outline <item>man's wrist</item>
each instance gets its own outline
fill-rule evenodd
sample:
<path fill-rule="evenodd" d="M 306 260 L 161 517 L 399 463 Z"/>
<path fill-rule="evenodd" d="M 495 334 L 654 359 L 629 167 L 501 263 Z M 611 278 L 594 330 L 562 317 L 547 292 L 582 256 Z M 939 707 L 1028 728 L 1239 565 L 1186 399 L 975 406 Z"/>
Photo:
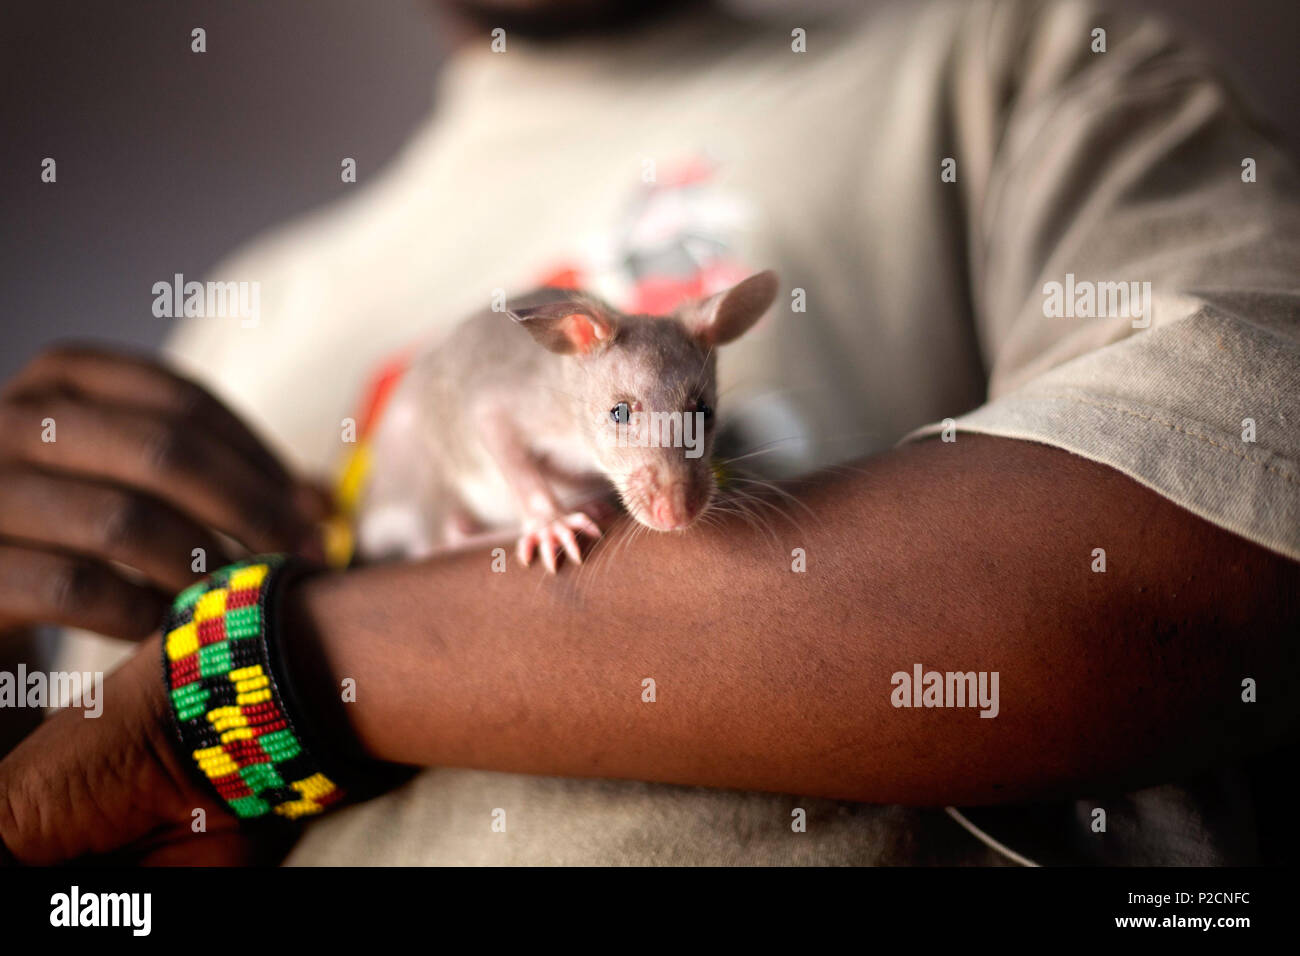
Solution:
<path fill-rule="evenodd" d="M 318 617 L 320 596 L 343 585 L 341 572 L 325 572 L 321 574 L 289 581 L 280 596 L 280 625 L 279 645 L 281 665 L 292 677 L 298 705 L 304 711 L 304 718 L 331 740 L 340 755 L 352 760 L 363 760 L 368 756 L 349 719 L 343 686 L 343 676 L 334 673 Z"/>
<path fill-rule="evenodd" d="M 124 680 L 123 695 L 129 695 L 138 716 L 140 735 L 153 758 L 164 771 L 178 793 L 203 792 L 203 778 L 194 765 L 192 758 L 182 750 L 174 728 L 166 686 L 159 676 L 157 663 L 161 653 L 161 635 L 153 635 L 139 646 L 138 651 L 125 661 L 117 673 Z"/>
<path fill-rule="evenodd" d="M 182 750 L 189 755 L 224 803 L 241 819 L 280 818 L 292 820 L 320 813 L 344 800 L 350 787 L 344 780 L 354 769 L 336 753 L 336 743 L 312 724 L 310 709 L 299 703 L 295 678 L 281 662 L 282 589 L 314 569 L 307 563 L 278 555 L 252 557 L 219 570 L 178 594 L 164 622 L 162 664 L 169 707 Z"/>
<path fill-rule="evenodd" d="M 295 706 L 318 739 L 327 741 L 337 762 L 348 768 L 350 789 L 354 796 L 365 798 L 391 788 L 411 775 L 412 768 L 392 764 L 390 754 L 362 732 L 361 694 L 373 695 L 373 685 L 363 691 L 358 687 L 359 675 L 345 673 L 340 648 L 366 642 L 374 671 L 383 672 L 382 659 L 388 645 L 379 634 L 367 633 L 363 624 L 348 611 L 358 602 L 376 599 L 370 589 L 379 586 L 382 576 L 341 571 L 326 571 L 289 581 L 280 596 L 278 645 L 279 662 L 293 688 Z"/>

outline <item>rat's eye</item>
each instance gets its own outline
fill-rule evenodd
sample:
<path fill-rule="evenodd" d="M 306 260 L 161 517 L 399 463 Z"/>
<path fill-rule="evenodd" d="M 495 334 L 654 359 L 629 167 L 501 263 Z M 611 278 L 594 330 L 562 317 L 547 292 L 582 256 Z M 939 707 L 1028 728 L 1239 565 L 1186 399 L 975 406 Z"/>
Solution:
<path fill-rule="evenodd" d="M 624 424 L 630 420 L 630 409 L 628 403 L 624 402 L 620 402 L 610 410 L 610 416 L 613 423 Z"/>
<path fill-rule="evenodd" d="M 696 412 L 702 415 L 705 421 L 712 419 L 714 414 L 712 407 L 702 400 L 696 401 Z"/>

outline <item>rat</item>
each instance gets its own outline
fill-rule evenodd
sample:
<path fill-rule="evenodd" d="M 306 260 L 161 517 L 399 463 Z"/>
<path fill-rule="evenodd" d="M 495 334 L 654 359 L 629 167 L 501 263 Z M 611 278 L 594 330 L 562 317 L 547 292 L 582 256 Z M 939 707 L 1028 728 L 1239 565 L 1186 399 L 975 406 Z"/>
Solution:
<path fill-rule="evenodd" d="M 420 354 L 402 377 L 378 422 L 371 450 L 370 479 L 359 504 L 357 534 L 359 554 L 365 560 L 393 557 L 417 558 L 463 543 L 490 529 L 519 528 L 517 558 L 528 566 L 536 554 L 553 574 L 562 553 L 581 564 L 580 536 L 600 537 L 601 502 L 614 488 L 631 518 L 655 531 L 681 531 L 691 526 L 712 503 L 718 487 L 711 461 L 717 401 L 717 349 L 747 332 L 770 307 L 778 291 L 777 275 L 769 269 L 712 296 L 686 301 L 668 316 L 624 314 L 592 295 L 553 287 L 513 300 L 505 313 L 484 310 L 456 326 L 444 340 Z"/>

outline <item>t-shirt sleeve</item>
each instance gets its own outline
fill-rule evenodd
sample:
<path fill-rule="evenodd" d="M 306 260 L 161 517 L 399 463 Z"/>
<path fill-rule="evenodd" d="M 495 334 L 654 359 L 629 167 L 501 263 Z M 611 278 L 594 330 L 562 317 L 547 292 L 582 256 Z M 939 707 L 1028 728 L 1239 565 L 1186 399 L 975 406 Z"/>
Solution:
<path fill-rule="evenodd" d="M 1101 12 L 1090 4 L 1038 5 L 973 5 L 953 58 L 949 85 L 957 182 L 942 185 L 961 190 L 977 331 L 989 380 L 987 403 L 956 420 L 956 436 L 966 431 L 1047 443 L 1116 468 L 1200 517 L 1291 558 L 1300 559 L 1300 191 L 1295 164 L 1272 141 L 1207 58 L 1154 19 Z M 939 433 L 945 423 L 932 423 L 909 438 Z"/>

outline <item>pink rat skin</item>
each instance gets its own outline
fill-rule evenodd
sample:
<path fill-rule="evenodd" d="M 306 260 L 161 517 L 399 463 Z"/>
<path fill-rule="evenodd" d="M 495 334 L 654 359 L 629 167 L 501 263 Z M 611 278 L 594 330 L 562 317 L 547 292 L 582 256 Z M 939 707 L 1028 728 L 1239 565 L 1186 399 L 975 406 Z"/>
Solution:
<path fill-rule="evenodd" d="M 717 488 L 710 462 L 717 400 L 716 349 L 748 331 L 773 303 L 779 287 L 775 273 L 765 270 L 710 298 L 686 302 L 670 316 L 625 315 L 588 295 L 547 288 L 516 301 L 508 313 L 484 311 L 459 324 L 445 340 L 419 357 L 398 386 L 378 426 L 372 448 L 371 480 L 362 498 L 358 526 L 359 555 L 364 561 L 393 557 L 419 558 L 495 529 L 518 528 L 518 559 L 527 566 L 537 554 L 552 573 L 562 553 L 581 563 L 579 536 L 600 537 L 600 507 L 592 504 L 614 488 L 632 518 L 658 532 L 687 529 L 709 507 Z"/>

